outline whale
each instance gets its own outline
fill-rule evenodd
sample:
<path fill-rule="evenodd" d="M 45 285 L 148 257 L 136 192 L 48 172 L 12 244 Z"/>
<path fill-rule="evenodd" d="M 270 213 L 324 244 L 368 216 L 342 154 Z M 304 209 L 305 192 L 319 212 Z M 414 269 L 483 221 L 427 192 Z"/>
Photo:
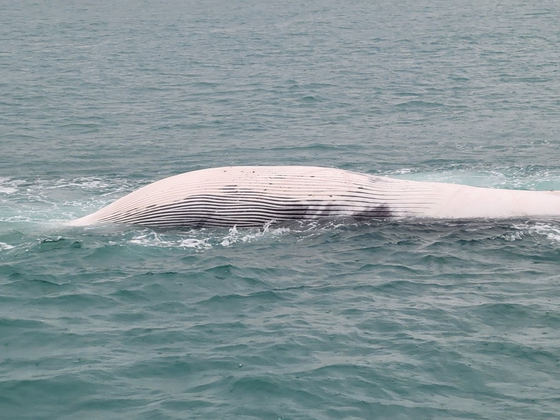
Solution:
<path fill-rule="evenodd" d="M 258 227 L 304 220 L 348 218 L 358 220 L 378 219 L 382 220 L 431 219 L 521 219 L 560 217 L 560 191 L 536 191 L 483 188 L 464 185 L 406 180 L 355 172 L 333 168 L 306 166 L 233 166 L 198 170 L 165 178 L 140 188 L 93 213 L 70 222 L 69 226 L 88 226 L 102 224 L 122 224 L 161 228 L 226 227 Z"/>

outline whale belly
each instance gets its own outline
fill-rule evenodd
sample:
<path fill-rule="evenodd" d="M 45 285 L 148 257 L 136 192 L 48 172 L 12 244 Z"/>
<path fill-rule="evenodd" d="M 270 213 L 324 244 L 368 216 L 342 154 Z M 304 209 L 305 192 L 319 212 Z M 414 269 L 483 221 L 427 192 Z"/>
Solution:
<path fill-rule="evenodd" d="M 289 167 L 233 167 L 209 169 L 182 174 L 161 180 L 135 191 L 93 214 L 70 223 L 75 226 L 99 223 L 121 223 L 157 227 L 252 226 L 296 220 L 343 217 L 352 217 L 359 219 L 418 216 L 431 209 L 438 201 L 439 193 L 437 187 L 432 185 L 355 173 L 337 169 L 310 167 Z"/>
<path fill-rule="evenodd" d="M 135 191 L 94 213 L 71 222 L 72 227 L 103 223 L 117 223 L 168 228 L 219 226 L 253 227 L 271 223 L 327 218 L 350 217 L 358 220 L 380 218 L 433 218 L 437 219 L 510 218 L 560 216 L 560 192 L 522 191 L 480 188 L 461 185 L 401 180 L 329 168 L 294 166 L 249 167 L 245 166 L 207 169 L 174 176 L 155 182 Z"/>

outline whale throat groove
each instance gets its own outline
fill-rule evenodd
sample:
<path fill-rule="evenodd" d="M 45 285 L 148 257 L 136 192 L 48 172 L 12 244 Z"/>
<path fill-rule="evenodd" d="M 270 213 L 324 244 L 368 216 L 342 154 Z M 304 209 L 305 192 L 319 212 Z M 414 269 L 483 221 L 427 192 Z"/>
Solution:
<path fill-rule="evenodd" d="M 399 218 L 429 218 L 452 219 L 487 218 L 516 218 L 560 216 L 560 193 L 544 191 L 522 191 L 480 188 L 461 185 L 401 180 L 329 168 L 296 166 L 255 166 L 214 168 L 185 173 L 160 180 L 135 191 L 94 213 L 71 222 L 72 227 L 106 223 L 115 223 L 167 228 L 210 227 L 228 226 L 253 227 L 271 223 L 330 218 L 353 218 L 357 220 Z"/>

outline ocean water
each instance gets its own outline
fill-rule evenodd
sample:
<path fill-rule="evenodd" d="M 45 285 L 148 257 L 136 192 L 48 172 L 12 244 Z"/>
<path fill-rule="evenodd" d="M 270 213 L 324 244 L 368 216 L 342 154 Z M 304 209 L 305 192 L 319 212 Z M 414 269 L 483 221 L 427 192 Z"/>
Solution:
<path fill-rule="evenodd" d="M 560 189 L 560 3 L 552 1 L 349 1 L 265 2 L 234 0 L 135 2 L 84 1 L 0 2 L 0 419 L 349 419 L 551 419 L 560 414 L 560 220 L 424 222 L 303 223 L 273 228 L 164 231 L 131 227 L 67 228 L 63 223 L 89 213 L 150 182 L 182 172 L 225 165 L 318 165 L 401 178 L 531 190 Z"/>

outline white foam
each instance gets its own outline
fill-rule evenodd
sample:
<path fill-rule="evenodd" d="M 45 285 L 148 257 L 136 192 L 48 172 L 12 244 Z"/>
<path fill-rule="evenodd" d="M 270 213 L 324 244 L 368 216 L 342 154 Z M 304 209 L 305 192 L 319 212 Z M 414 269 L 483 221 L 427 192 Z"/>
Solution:
<path fill-rule="evenodd" d="M 80 177 L 78 178 L 69 180 L 63 179 L 58 180 L 53 183 L 49 183 L 43 187 L 46 189 L 77 189 L 86 192 L 96 192 L 98 196 L 117 195 L 134 190 L 138 185 L 129 183 L 126 179 L 112 178 L 86 177 Z"/>
<path fill-rule="evenodd" d="M 202 239 L 188 238 L 189 239 L 184 239 L 179 243 L 179 247 L 186 248 L 194 248 L 199 249 L 204 248 L 208 248 L 210 247 L 206 239 Z"/>
<path fill-rule="evenodd" d="M 230 228 L 228 235 L 222 239 L 221 244 L 222 246 L 226 247 L 230 245 L 239 241 L 239 235 L 235 225 L 233 228 Z"/>
<path fill-rule="evenodd" d="M 5 194 L 11 194 L 17 191 L 17 188 L 4 186 L 0 185 L 0 193 Z"/>
<path fill-rule="evenodd" d="M 238 243 L 249 243 L 269 238 L 275 238 L 293 232 L 291 228 L 285 227 L 271 228 L 269 223 L 261 228 L 244 228 L 238 230 L 236 226 L 229 228 L 224 237 L 224 229 L 194 229 L 184 233 L 170 232 L 163 233 L 145 230 L 135 233 L 128 243 L 145 247 L 174 248 L 205 250 L 214 247 L 228 247 Z"/>
<path fill-rule="evenodd" d="M 175 248 L 185 248 L 204 249 L 211 248 L 207 238 L 198 239 L 196 238 L 168 237 L 162 234 L 152 231 L 148 232 L 144 232 L 136 235 L 131 239 L 130 238 L 129 243 L 139 245 L 146 247 Z"/>
<path fill-rule="evenodd" d="M 238 242 L 248 243 L 268 237 L 276 237 L 284 235 L 288 233 L 293 232 L 291 228 L 287 227 L 277 227 L 271 228 L 272 220 L 264 225 L 262 229 L 254 228 L 248 229 L 244 229 L 240 232 L 236 227 L 230 228 L 228 234 L 221 240 L 220 245 L 226 247 L 227 247 Z"/>
<path fill-rule="evenodd" d="M 507 240 L 513 241 L 518 240 L 522 240 L 527 235 L 534 235 L 543 236 L 547 238 L 548 240 L 556 242 L 560 242 L 560 224 L 554 224 L 543 222 L 538 222 L 529 224 L 529 223 L 514 225 L 513 228 L 518 230 L 513 232 L 509 232 L 503 237 Z"/>
<path fill-rule="evenodd" d="M 502 236 L 506 241 L 510 241 L 511 242 L 519 240 L 521 240 L 524 238 L 525 234 L 523 231 L 519 230 L 520 231 L 508 232 Z"/>
<path fill-rule="evenodd" d="M 13 249 L 15 247 L 6 243 L 0 242 L 0 251 L 5 250 Z"/>
<path fill-rule="evenodd" d="M 0 194 L 12 194 L 18 191 L 18 186 L 24 182 L 25 181 L 19 180 L 14 180 L 9 178 L 1 177 L 0 178 Z"/>
<path fill-rule="evenodd" d="M 531 226 L 530 231 L 536 234 L 544 236 L 548 239 L 553 241 L 560 242 L 560 226 L 556 226 L 544 223 L 538 223 Z"/>

